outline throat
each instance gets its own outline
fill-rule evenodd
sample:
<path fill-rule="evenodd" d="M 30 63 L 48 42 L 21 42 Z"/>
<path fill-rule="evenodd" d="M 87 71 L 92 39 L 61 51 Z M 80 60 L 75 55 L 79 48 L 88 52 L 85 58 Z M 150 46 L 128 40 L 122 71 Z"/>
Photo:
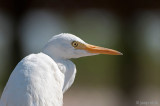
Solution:
<path fill-rule="evenodd" d="M 64 79 L 63 90 L 62 88 L 63 92 L 64 93 L 73 83 L 75 78 L 76 72 L 76 68 L 73 62 L 67 59 L 61 58 L 59 58 L 55 56 L 51 53 L 47 51 L 44 50 L 43 53 L 47 54 L 49 56 L 55 61 L 58 66 L 59 70 L 64 74 Z"/>
<path fill-rule="evenodd" d="M 57 64 L 60 70 L 64 75 L 64 79 L 63 92 L 65 92 L 73 83 L 75 78 L 76 72 L 76 68 L 74 64 L 69 60 L 60 60 L 55 62 L 57 63 Z"/>

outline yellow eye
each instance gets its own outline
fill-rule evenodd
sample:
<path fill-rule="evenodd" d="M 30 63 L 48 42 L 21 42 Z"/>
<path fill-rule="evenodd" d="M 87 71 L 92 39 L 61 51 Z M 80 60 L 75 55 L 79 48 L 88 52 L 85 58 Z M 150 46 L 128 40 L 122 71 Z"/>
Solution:
<path fill-rule="evenodd" d="M 78 42 L 74 41 L 73 40 L 72 45 L 73 47 L 77 47 L 78 46 Z"/>

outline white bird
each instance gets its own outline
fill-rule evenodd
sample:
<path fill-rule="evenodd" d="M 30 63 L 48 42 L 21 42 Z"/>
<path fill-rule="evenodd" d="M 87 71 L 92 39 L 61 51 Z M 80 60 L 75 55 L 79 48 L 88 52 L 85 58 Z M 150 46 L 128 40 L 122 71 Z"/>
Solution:
<path fill-rule="evenodd" d="M 2 94 L 0 102 L 0 106 L 62 106 L 63 104 L 63 93 L 71 86 L 74 81 L 76 72 L 76 68 L 74 64 L 68 59 L 75 58 L 79 58 L 79 57 L 95 55 L 100 54 L 121 55 L 121 53 L 117 51 L 110 49 L 105 48 L 92 45 L 90 45 L 74 35 L 65 33 L 63 33 L 52 37 L 40 53 L 36 54 L 31 54 L 22 59 L 15 68 L 10 76 L 10 77 Z"/>

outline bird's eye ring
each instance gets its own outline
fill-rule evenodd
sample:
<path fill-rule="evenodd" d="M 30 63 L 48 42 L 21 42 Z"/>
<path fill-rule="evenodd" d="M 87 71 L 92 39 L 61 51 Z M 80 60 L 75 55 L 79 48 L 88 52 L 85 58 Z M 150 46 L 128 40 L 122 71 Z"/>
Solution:
<path fill-rule="evenodd" d="M 73 47 L 77 47 L 78 46 L 78 42 L 74 41 L 73 40 L 72 45 Z"/>

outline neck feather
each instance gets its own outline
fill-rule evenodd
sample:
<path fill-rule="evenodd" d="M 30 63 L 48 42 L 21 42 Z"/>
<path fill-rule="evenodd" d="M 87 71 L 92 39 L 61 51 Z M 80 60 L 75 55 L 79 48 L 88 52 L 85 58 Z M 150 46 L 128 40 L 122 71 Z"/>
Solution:
<path fill-rule="evenodd" d="M 57 64 L 59 69 L 64 75 L 64 79 L 63 90 L 62 88 L 63 92 L 63 93 L 67 90 L 68 90 L 69 87 L 73 84 L 75 77 L 76 73 L 76 69 L 75 65 L 72 61 L 62 58 L 57 57 L 55 56 L 51 53 L 45 50 L 42 52 L 44 53 L 51 57 Z"/>

